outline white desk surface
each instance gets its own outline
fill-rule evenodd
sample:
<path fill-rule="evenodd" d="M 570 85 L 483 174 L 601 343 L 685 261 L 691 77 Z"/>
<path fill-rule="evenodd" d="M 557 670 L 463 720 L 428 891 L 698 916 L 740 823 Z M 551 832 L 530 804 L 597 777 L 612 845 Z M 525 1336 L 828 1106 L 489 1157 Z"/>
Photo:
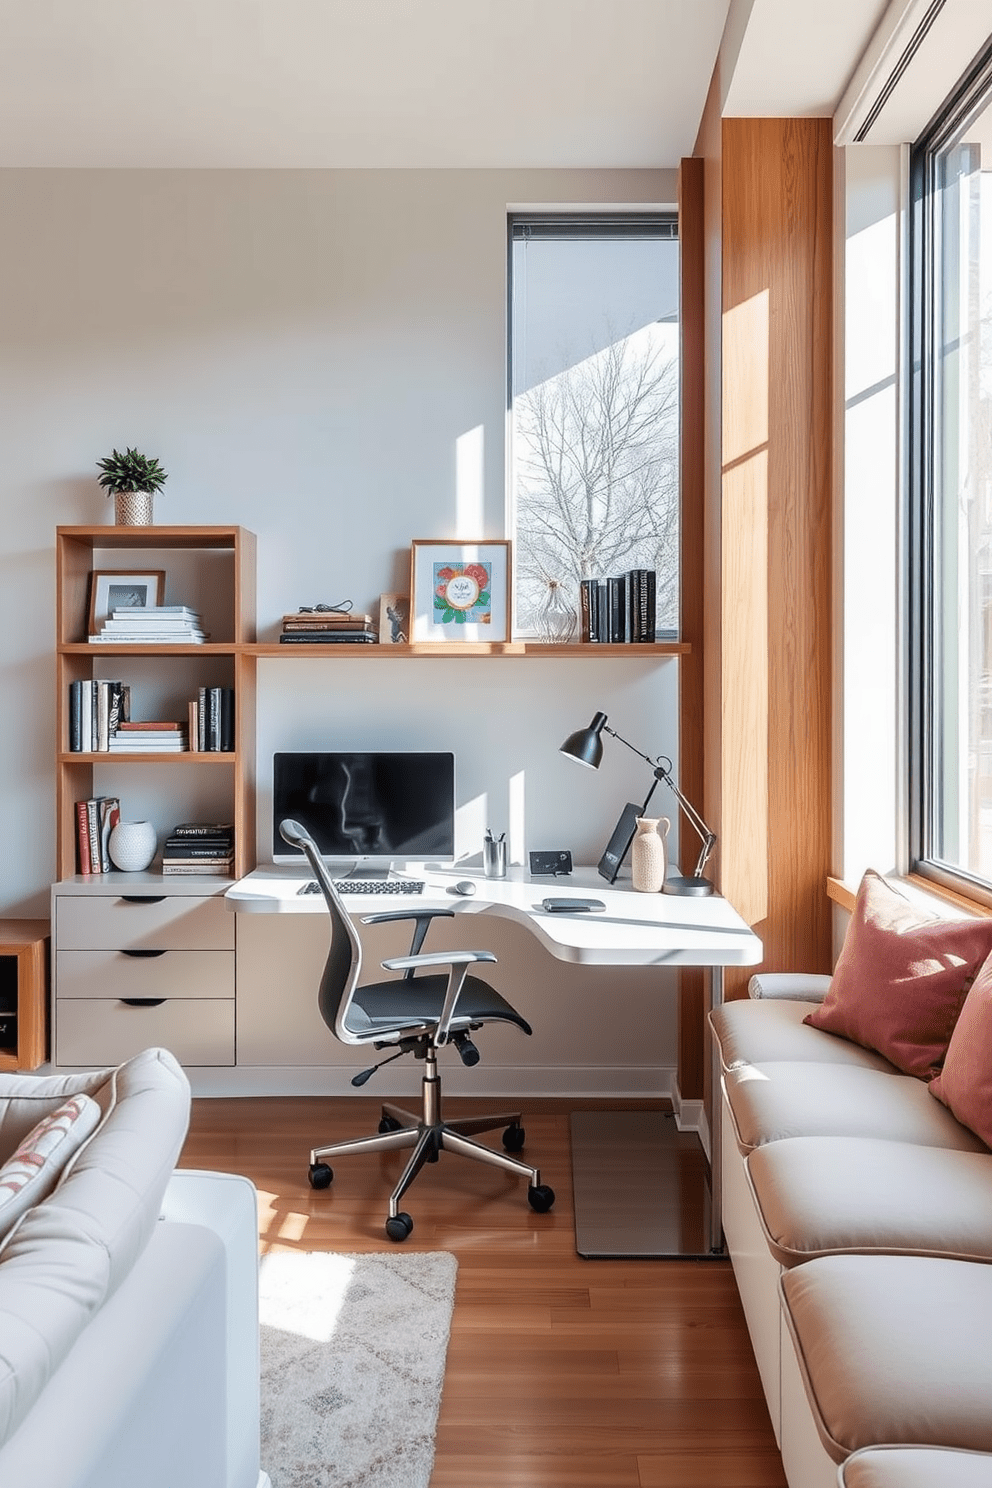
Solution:
<path fill-rule="evenodd" d="M 496 914 L 522 923 L 558 960 L 591 965 L 754 965 L 762 959 L 762 943 L 726 900 L 717 895 L 703 897 L 637 893 L 629 887 L 610 887 L 593 868 L 577 868 L 570 877 L 533 879 L 520 868 L 511 868 L 505 880 L 487 880 L 479 870 L 408 864 L 398 875 L 426 880 L 423 895 L 367 894 L 345 896 L 345 902 L 353 918 L 389 910 L 414 910 L 420 907 L 453 909 L 460 914 Z M 238 913 L 327 913 L 322 895 L 299 895 L 300 885 L 312 876 L 300 865 L 260 867 L 226 891 L 227 906 Z M 543 898 L 568 896 L 600 899 L 606 910 L 589 913 L 549 913 L 542 908 Z M 453 893 L 453 884 L 466 878 L 476 883 L 476 894 L 467 898 Z"/>

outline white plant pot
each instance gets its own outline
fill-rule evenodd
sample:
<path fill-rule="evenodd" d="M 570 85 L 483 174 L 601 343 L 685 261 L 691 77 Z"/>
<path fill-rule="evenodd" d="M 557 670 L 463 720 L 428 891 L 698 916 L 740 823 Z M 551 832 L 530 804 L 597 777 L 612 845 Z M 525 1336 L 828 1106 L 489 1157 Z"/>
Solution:
<path fill-rule="evenodd" d="M 153 824 L 149 821 L 122 821 L 117 823 L 111 832 L 108 845 L 110 860 L 117 869 L 124 871 L 139 871 L 147 868 L 153 860 L 157 849 L 157 835 Z"/>

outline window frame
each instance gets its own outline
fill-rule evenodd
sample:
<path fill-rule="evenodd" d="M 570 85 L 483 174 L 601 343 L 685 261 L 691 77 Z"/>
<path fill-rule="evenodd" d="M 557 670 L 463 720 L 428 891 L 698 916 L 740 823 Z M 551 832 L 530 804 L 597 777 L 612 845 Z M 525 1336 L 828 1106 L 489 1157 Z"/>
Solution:
<path fill-rule="evenodd" d="M 935 850 L 935 822 L 940 781 L 936 746 L 938 723 L 936 704 L 941 636 L 936 577 L 939 558 L 936 530 L 940 514 L 936 508 L 937 334 L 941 280 L 937 163 L 940 154 L 980 109 L 992 103 L 992 40 L 974 61 L 910 149 L 909 174 L 908 335 L 909 341 L 907 538 L 905 551 L 907 608 L 906 689 L 908 726 L 906 765 L 908 846 L 911 872 L 984 905 L 992 906 L 992 882 L 938 857 Z"/>
<path fill-rule="evenodd" d="M 653 237 L 676 241 L 682 254 L 678 205 L 601 206 L 587 205 L 573 208 L 507 208 L 506 221 L 506 429 L 505 529 L 516 555 L 517 527 L 516 456 L 514 434 L 514 398 L 515 296 L 514 241 L 529 236 L 562 241 L 616 236 L 624 238 Z M 674 631 L 661 633 L 657 639 L 676 643 L 682 638 L 681 485 L 681 398 L 682 354 L 680 329 L 679 348 L 679 406 L 677 419 L 679 454 L 677 463 L 678 503 L 680 515 L 679 558 L 675 568 L 677 591 L 676 624 Z M 515 561 L 511 600 L 513 618 L 512 633 L 516 638 L 532 639 L 535 632 L 520 625 Z M 679 269 L 679 316 L 681 322 L 681 265 Z"/>

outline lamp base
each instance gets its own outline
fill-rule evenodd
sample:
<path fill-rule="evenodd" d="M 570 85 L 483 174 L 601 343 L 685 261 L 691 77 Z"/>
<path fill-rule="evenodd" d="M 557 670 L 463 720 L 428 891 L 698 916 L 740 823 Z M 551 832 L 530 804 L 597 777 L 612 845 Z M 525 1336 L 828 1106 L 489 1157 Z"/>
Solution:
<path fill-rule="evenodd" d="M 666 879 L 661 892 L 674 895 L 703 897 L 712 895 L 715 891 L 714 884 L 701 876 L 673 876 Z"/>

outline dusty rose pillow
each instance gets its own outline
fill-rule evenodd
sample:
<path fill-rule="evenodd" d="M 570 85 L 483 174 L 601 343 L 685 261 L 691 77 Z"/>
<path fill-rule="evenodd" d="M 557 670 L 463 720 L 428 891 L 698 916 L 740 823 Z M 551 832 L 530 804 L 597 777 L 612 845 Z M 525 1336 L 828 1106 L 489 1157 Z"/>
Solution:
<path fill-rule="evenodd" d="M 881 1053 L 903 1072 L 925 1079 L 938 1074 L 968 990 L 992 947 L 992 919 L 944 920 L 925 915 L 877 873 L 868 870 L 861 881 L 854 910 L 830 987 L 822 1004 L 803 1021 Z"/>
<path fill-rule="evenodd" d="M 942 1070 L 929 1086 L 930 1093 L 947 1106 L 959 1121 L 992 1147 L 992 956 L 981 968 L 967 995 L 959 1018 L 953 1031 Z"/>

